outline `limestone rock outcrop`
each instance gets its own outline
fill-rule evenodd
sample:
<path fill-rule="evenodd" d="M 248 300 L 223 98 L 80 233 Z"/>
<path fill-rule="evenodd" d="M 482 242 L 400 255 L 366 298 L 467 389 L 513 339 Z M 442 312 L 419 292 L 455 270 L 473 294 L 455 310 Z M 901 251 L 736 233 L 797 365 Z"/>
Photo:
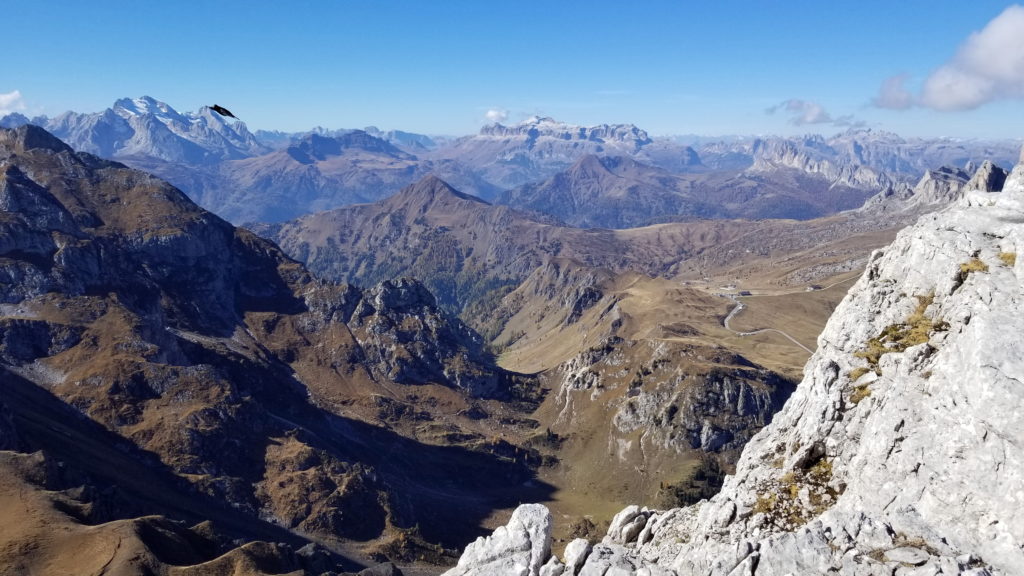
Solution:
<path fill-rule="evenodd" d="M 548 117 L 534 116 L 514 125 L 491 124 L 482 128 L 479 134 L 460 138 L 431 154 L 432 158 L 449 160 L 469 167 L 481 177 L 496 187 L 495 193 L 533 181 L 542 180 L 570 167 L 588 153 L 603 156 L 625 156 L 647 164 L 661 166 L 669 170 L 682 171 L 700 164 L 700 158 L 692 148 L 664 139 L 653 139 L 643 130 L 631 124 L 601 125 L 587 127 L 567 124 Z"/>
<path fill-rule="evenodd" d="M 362 351 L 362 361 L 377 379 L 404 384 L 442 383 L 477 396 L 492 396 L 504 394 L 505 386 L 516 376 L 502 370 L 481 370 L 480 366 L 489 363 L 482 337 L 457 319 L 441 310 L 429 290 L 420 282 L 407 278 L 400 278 L 393 281 L 384 281 L 364 291 L 352 311 L 348 324 Z"/>
<path fill-rule="evenodd" d="M 635 545 L 632 555 L 671 568 L 680 573 L 731 574 L 740 566 L 755 574 L 818 573 L 858 574 L 905 573 L 917 566 L 931 574 L 1016 574 L 1024 567 L 1019 535 L 1024 534 L 1024 438 L 1015 417 L 1024 407 L 1022 343 L 1024 287 L 1016 253 L 1024 243 L 1024 213 L 1021 209 L 1024 175 L 1018 166 L 1001 193 L 970 192 L 947 210 L 927 216 L 901 233 L 890 247 L 874 254 L 864 275 L 831 318 L 807 367 L 806 377 L 775 421 L 748 443 L 734 476 L 727 479 L 721 493 L 704 504 L 669 512 L 648 543 Z"/>
<path fill-rule="evenodd" d="M 972 178 L 966 185 L 965 189 L 970 190 L 976 190 L 986 192 L 994 192 L 1001 191 L 1008 175 L 1007 171 L 997 166 L 990 161 L 986 160 L 977 170 Z"/>
<path fill-rule="evenodd" d="M 915 187 L 913 199 L 915 203 L 946 205 L 955 199 L 962 193 L 971 177 L 966 171 L 953 167 L 946 166 L 933 170 L 928 170 Z"/>
<path fill-rule="evenodd" d="M 838 155 L 821 136 L 806 136 L 802 138 L 786 139 L 777 138 L 755 141 L 752 151 L 753 165 L 749 168 L 751 172 L 768 172 L 780 168 L 789 168 L 812 174 L 820 174 L 833 184 L 842 184 L 856 188 L 879 189 L 887 187 L 893 183 L 893 178 L 883 171 Z"/>
<path fill-rule="evenodd" d="M 651 139 L 645 131 L 634 126 L 621 124 L 613 125 L 604 124 L 590 127 L 575 126 L 559 122 L 549 117 L 533 116 L 516 125 L 506 126 L 498 123 L 483 127 L 480 132 L 480 136 L 501 137 L 523 136 L 535 140 L 541 136 L 555 140 L 572 140 L 607 143 L 635 148 L 652 143 Z"/>
<path fill-rule="evenodd" d="M 884 212 L 905 211 L 912 214 L 922 214 L 948 205 L 959 199 L 968 191 L 991 192 L 1001 192 L 1007 179 L 1008 173 L 987 159 L 975 171 L 970 164 L 964 169 L 949 166 L 927 171 L 913 187 L 905 183 L 894 184 L 866 201 L 860 212 Z"/>
<path fill-rule="evenodd" d="M 550 556 L 552 520 L 551 514 L 545 506 L 537 504 L 528 504 L 517 507 L 507 525 L 500 527 L 489 537 L 481 537 L 466 547 L 456 567 L 444 573 L 444 576 L 487 576 L 497 574 L 506 574 L 518 576 L 539 576 Z"/>

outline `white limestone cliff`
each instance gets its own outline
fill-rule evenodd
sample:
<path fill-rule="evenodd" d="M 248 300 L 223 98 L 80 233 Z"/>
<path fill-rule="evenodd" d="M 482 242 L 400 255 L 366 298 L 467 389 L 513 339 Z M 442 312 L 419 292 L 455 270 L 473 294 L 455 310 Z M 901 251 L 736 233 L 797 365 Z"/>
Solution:
<path fill-rule="evenodd" d="M 974 175 L 964 188 L 967 190 L 976 190 L 984 192 L 988 192 L 1001 191 L 1008 175 L 1007 171 L 997 166 L 989 160 L 985 160 L 977 170 Z"/>
<path fill-rule="evenodd" d="M 622 512 L 604 542 L 593 547 L 580 570 L 562 574 L 792 575 L 805 574 L 930 574 L 1011 575 L 1024 573 L 1024 309 L 1024 262 L 1016 258 L 1024 246 L 1024 165 L 1018 165 L 1009 176 L 1001 192 L 968 191 L 945 210 L 927 215 L 900 233 L 892 245 L 873 254 L 864 274 L 831 317 L 805 370 L 805 378 L 774 421 L 751 440 L 719 495 L 693 506 L 661 512 L 632 507 Z"/>
<path fill-rule="evenodd" d="M 461 557 L 457 566 L 446 572 L 442 576 L 482 576 L 499 575 L 520 576 L 539 576 L 542 568 L 551 555 L 551 515 L 545 506 L 538 504 L 525 504 L 517 508 L 506 526 L 498 527 L 490 537 L 481 537 L 467 547 Z"/>

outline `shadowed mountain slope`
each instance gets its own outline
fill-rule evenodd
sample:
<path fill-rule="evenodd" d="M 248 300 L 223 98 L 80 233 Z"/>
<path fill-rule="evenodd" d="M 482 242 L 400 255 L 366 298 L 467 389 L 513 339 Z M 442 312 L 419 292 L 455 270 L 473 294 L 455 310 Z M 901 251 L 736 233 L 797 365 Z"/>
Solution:
<path fill-rule="evenodd" d="M 170 185 L 122 165 L 75 152 L 42 129 L 28 126 L 0 132 L 0 367 L 5 376 L 0 401 L 14 410 L 4 446 L 43 451 L 38 457 L 84 474 L 82 506 L 104 510 L 103 522 L 157 514 L 173 522 L 211 519 L 230 534 L 250 540 L 281 532 L 299 543 L 310 537 L 337 551 L 409 559 L 421 555 L 440 557 L 436 543 L 453 545 L 471 538 L 493 509 L 508 507 L 521 497 L 539 457 L 491 436 L 491 422 L 453 415 L 472 404 L 492 405 L 494 414 L 518 414 L 538 400 L 534 382 L 496 367 L 476 333 L 438 308 L 431 293 L 415 281 L 396 279 L 365 289 L 319 282 L 271 244 L 204 211 Z M 156 566 L 207 561 L 225 548 L 213 543 L 203 555 L 161 557 L 160 546 L 141 537 Z M 49 561 L 42 550 L 13 554 L 33 567 Z M 295 558 L 264 571 L 307 569 Z M 226 510 L 203 517 L 206 501 L 223 502 Z M 194 539 L 185 528 L 159 528 L 174 538 Z M 144 567 L 116 557 L 126 573 L 145 573 Z M 103 491 L 110 485 L 122 487 L 127 504 Z M 531 491 L 542 498 L 548 488 L 535 480 Z M 153 532 L 149 520 L 131 530 Z M 61 450 L 51 429 L 65 434 Z M 278 560 L 288 555 L 260 549 Z M 149 488 L 138 479 L 155 478 Z"/>

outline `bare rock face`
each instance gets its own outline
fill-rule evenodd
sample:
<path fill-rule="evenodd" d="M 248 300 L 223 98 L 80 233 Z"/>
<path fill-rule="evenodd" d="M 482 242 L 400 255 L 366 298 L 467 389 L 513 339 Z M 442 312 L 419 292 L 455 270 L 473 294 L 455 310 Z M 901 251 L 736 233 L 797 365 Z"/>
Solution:
<path fill-rule="evenodd" d="M 485 357 L 483 340 L 479 335 L 456 318 L 440 310 L 434 297 L 424 285 L 414 280 L 404 278 L 393 281 L 385 281 L 365 291 L 353 311 L 349 324 L 353 334 L 362 347 L 364 362 L 377 378 L 403 384 L 443 383 L 466 391 L 475 396 L 493 396 L 501 394 L 513 375 L 502 371 L 481 370 L 480 366 L 490 361 Z"/>
<path fill-rule="evenodd" d="M 905 211 L 918 214 L 946 206 L 954 202 L 969 191 L 997 192 L 1003 189 L 1008 173 L 987 159 L 971 174 L 971 164 L 964 169 L 948 166 L 926 171 L 923 177 L 911 188 L 908 184 L 900 183 L 889 187 L 865 202 L 862 211 L 877 212 Z"/>
<path fill-rule="evenodd" d="M 506 126 L 499 124 L 493 124 L 482 128 L 480 134 L 484 136 L 501 137 L 524 136 L 535 140 L 541 136 L 557 140 L 574 140 L 601 143 L 613 143 L 638 148 L 652 141 L 645 131 L 632 125 L 610 125 L 604 124 L 591 127 L 584 127 L 565 124 L 548 117 L 534 116 L 515 126 Z"/>
<path fill-rule="evenodd" d="M 741 356 L 717 348 L 689 348 L 684 346 L 650 345 L 613 336 L 597 346 L 585 350 L 557 367 L 558 387 L 555 392 L 563 408 L 557 423 L 569 429 L 580 426 L 578 415 L 588 403 L 605 402 L 604 410 L 612 414 L 612 431 L 624 437 L 638 432 L 646 438 L 648 443 L 667 453 L 685 454 L 692 450 L 710 454 L 737 451 L 772 418 L 792 391 L 795 384 L 776 374 L 752 364 Z M 691 364 L 682 369 L 668 358 L 703 357 L 718 364 L 712 366 Z M 636 359 L 645 350 L 651 353 L 651 361 L 642 364 L 631 374 L 623 369 L 627 358 Z M 613 394 L 604 395 L 617 389 L 627 390 L 621 398 Z"/>
<path fill-rule="evenodd" d="M 630 542 L 635 541 L 646 525 L 651 516 L 651 511 L 646 508 L 641 508 L 636 505 L 632 505 L 624 509 L 614 516 L 610 524 L 607 534 L 604 539 L 604 543 L 624 544 Z"/>
<path fill-rule="evenodd" d="M 1011 140 L 978 142 L 948 139 L 905 139 L 895 134 L 866 129 L 853 129 L 829 138 L 813 135 L 748 141 L 718 142 L 700 147 L 701 156 L 710 165 L 714 165 L 722 158 L 731 159 L 730 165 L 745 159 L 748 167 L 751 163 L 758 170 L 780 165 L 854 181 L 882 183 L 876 177 L 894 183 L 919 179 L 926 171 L 938 166 L 955 166 L 976 165 L 985 159 L 992 159 L 998 163 L 1009 164 L 1015 163 L 1019 144 Z"/>
<path fill-rule="evenodd" d="M 1021 150 L 1021 162 L 1014 167 L 1004 186 L 1004 190 L 1014 196 L 1019 198 L 1020 194 L 1024 191 L 1024 149 Z"/>
<path fill-rule="evenodd" d="M 782 167 L 795 169 L 812 174 L 820 174 L 834 184 L 843 184 L 857 188 L 880 189 L 893 183 L 892 177 L 881 170 L 875 169 L 863 163 L 842 157 L 820 136 L 807 136 L 802 139 L 771 139 L 755 141 L 753 148 L 753 165 L 749 170 L 753 172 L 765 172 Z"/>
<path fill-rule="evenodd" d="M 947 166 L 934 170 L 928 170 L 915 187 L 913 199 L 914 203 L 919 204 L 946 205 L 956 199 L 966 187 L 971 177 L 966 171 L 956 168 Z"/>
<path fill-rule="evenodd" d="M 219 159 L 240 158 L 267 151 L 267 147 L 258 142 L 242 122 L 228 123 L 225 118 L 205 107 L 194 113 L 180 113 L 165 103 L 146 96 L 134 99 L 122 98 L 105 111 L 91 114 L 67 113 L 46 121 L 45 126 L 49 131 L 68 142 L 77 149 L 107 157 L 122 157 L 143 156 L 176 162 L 208 163 Z"/>
<path fill-rule="evenodd" d="M 1007 171 L 997 166 L 990 161 L 986 160 L 977 170 L 972 178 L 966 185 L 966 190 L 977 190 L 985 192 L 996 192 L 1001 191 L 1008 175 Z"/>
<path fill-rule="evenodd" d="M 571 576 L 577 574 L 584 564 L 593 547 L 590 542 L 582 538 L 577 538 L 567 545 L 564 552 L 565 559 L 564 566 L 564 572 Z"/>
<path fill-rule="evenodd" d="M 637 390 L 631 401 L 619 406 L 613 422 L 619 430 L 626 433 L 646 429 L 665 447 L 681 451 L 687 448 L 716 452 L 742 447 L 752 434 L 766 424 L 792 390 L 792 383 L 767 370 L 751 367 L 728 370 L 711 369 L 701 374 L 696 370 L 687 377 L 700 383 L 696 385 L 684 386 L 684 381 L 669 381 L 669 386 L 660 386 L 648 391 Z"/>
<path fill-rule="evenodd" d="M 517 508 L 506 526 L 499 527 L 490 537 L 480 537 L 466 548 L 456 567 L 444 573 L 444 576 L 486 576 L 500 574 L 506 574 L 520 576 L 538 576 L 550 556 L 552 516 L 545 506 L 537 504 L 526 504 Z"/>
<path fill-rule="evenodd" d="M 931 574 L 979 573 L 1016 574 L 1024 567 L 1024 553 L 1018 545 L 1024 522 L 1020 500 L 1024 494 L 1024 437 L 1014 415 L 1024 409 L 1020 331 L 1024 326 L 1020 310 L 1024 289 L 1016 253 L 1024 243 L 1021 172 L 1018 167 L 1001 194 L 975 193 L 903 231 L 889 248 L 874 255 L 863 277 L 836 311 L 819 340 L 818 350 L 809 362 L 804 381 L 772 424 L 752 439 L 720 494 L 701 505 L 669 512 L 672 518 L 653 530 L 652 542 L 634 545 L 630 554 L 684 573 L 729 574 L 740 565 L 755 574 L 815 573 L 870 574 L 921 566 Z"/>
<path fill-rule="evenodd" d="M 475 172 L 500 190 L 547 178 L 574 165 L 583 155 L 594 154 L 605 156 L 627 156 L 649 164 L 661 165 L 666 168 L 683 169 L 700 164 L 700 159 L 692 148 L 668 142 L 654 140 L 643 130 L 631 125 L 601 125 L 588 127 L 569 125 L 550 118 L 535 116 L 513 126 L 494 124 L 483 127 L 478 135 L 463 137 L 433 152 L 434 158 L 449 160 L 472 167 Z"/>

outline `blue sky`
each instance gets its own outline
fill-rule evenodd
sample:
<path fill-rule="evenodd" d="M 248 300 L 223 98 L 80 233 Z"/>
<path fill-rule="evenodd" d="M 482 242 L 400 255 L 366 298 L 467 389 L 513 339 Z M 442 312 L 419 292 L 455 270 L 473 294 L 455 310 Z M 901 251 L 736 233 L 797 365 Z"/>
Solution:
<path fill-rule="evenodd" d="M 1012 4 L 979 0 L 828 1 L 553 1 L 387 0 L 354 2 L 324 0 L 197 2 L 7 0 L 3 12 L 7 53 L 0 77 L 0 110 L 53 116 L 67 110 L 98 112 L 122 97 L 153 96 L 184 112 L 215 102 L 232 109 L 252 129 L 356 128 L 371 125 L 434 134 L 472 134 L 490 119 L 512 123 L 536 113 L 574 124 L 633 123 L 653 134 L 754 134 L 835 133 L 854 125 L 894 131 L 907 136 L 1024 137 L 1024 33 L 1006 35 L 1019 21 L 999 16 Z M 1002 17 L 1002 35 L 995 24 L 975 43 L 968 39 Z"/>

